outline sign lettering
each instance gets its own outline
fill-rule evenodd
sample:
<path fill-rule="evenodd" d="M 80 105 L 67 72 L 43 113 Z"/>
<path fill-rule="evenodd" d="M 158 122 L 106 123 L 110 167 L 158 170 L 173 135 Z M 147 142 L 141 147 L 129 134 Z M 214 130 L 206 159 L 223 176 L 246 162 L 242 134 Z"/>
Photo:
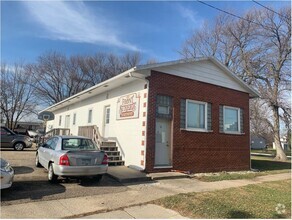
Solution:
<path fill-rule="evenodd" d="M 126 119 L 139 118 L 139 110 L 140 98 L 139 94 L 135 93 L 131 94 L 129 94 L 125 96 L 123 96 L 118 99 L 117 106 L 117 120 Z"/>

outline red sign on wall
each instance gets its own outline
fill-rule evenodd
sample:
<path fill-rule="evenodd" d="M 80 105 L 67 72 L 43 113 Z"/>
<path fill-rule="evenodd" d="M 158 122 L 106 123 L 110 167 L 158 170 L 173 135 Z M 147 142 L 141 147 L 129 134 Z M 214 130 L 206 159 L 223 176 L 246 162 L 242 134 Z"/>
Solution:
<path fill-rule="evenodd" d="M 125 96 L 123 96 L 118 99 L 117 106 L 117 120 L 139 118 L 139 111 L 140 99 L 140 95 L 136 93 L 132 93 Z"/>

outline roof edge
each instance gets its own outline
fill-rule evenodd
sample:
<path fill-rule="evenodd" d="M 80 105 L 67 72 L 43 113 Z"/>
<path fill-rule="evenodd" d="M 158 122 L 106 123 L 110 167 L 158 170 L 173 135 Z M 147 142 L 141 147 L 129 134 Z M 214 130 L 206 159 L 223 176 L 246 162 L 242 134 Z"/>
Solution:
<path fill-rule="evenodd" d="M 134 67 L 117 75 L 109 79 L 97 84 L 96 85 L 89 88 L 80 92 L 65 99 L 46 108 L 39 112 L 37 113 L 40 114 L 41 112 L 48 111 L 49 111 L 49 109 L 53 108 L 66 102 L 79 96 L 97 88 L 101 87 L 106 84 L 110 82 L 118 79 L 130 73 L 135 71 L 136 69 L 136 67 Z"/>
<path fill-rule="evenodd" d="M 107 80 L 97 84 L 96 85 L 91 87 L 76 94 L 65 99 L 46 108 L 39 112 L 40 113 L 44 111 L 48 111 L 53 108 L 79 96 L 97 88 L 98 88 L 108 83 L 116 80 L 126 75 L 136 71 L 143 70 L 152 69 L 154 68 L 180 64 L 188 63 L 192 62 L 205 61 L 209 60 L 222 69 L 226 72 L 242 86 L 248 91 L 252 98 L 255 98 L 260 97 L 260 94 L 254 89 L 248 85 L 228 68 L 219 61 L 214 57 L 198 57 L 200 58 L 182 59 L 157 63 L 152 64 L 138 65 L 115 76 Z"/>

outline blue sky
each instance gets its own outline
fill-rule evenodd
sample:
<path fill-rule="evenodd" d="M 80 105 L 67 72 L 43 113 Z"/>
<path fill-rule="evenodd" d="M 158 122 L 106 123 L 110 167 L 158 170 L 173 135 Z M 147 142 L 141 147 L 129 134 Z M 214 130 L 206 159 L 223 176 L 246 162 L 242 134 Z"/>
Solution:
<path fill-rule="evenodd" d="M 16 62 L 34 62 L 40 54 L 50 51 L 57 51 L 69 55 L 79 54 L 88 55 L 98 52 L 109 52 L 120 54 L 131 51 L 140 51 L 144 61 L 153 58 L 159 61 L 164 61 L 178 59 L 179 55 L 178 51 L 186 38 L 191 34 L 193 30 L 200 29 L 205 21 L 212 22 L 219 12 L 196 1 L 163 1 L 159 2 L 153 1 L 114 1 L 23 1 L 1 1 L 1 61 L 10 64 Z M 208 1 L 209 4 L 234 13 L 240 15 L 249 9 L 262 7 L 250 1 Z M 284 5 L 289 5 L 290 1 L 261 1 L 261 3 L 269 7 L 278 8 Z"/>

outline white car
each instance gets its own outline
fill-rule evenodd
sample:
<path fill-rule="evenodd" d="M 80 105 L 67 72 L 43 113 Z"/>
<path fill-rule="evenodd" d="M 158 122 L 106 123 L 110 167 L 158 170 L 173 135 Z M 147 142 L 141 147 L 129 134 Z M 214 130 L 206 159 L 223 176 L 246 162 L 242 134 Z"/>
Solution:
<path fill-rule="evenodd" d="M 74 136 L 54 136 L 49 139 L 42 145 L 38 149 L 36 155 L 35 165 L 38 167 L 42 166 L 48 170 L 48 180 L 51 182 L 56 182 L 58 176 L 65 177 L 81 177 L 90 176 L 94 177 L 97 181 L 101 180 L 102 176 L 107 172 L 108 166 L 108 157 L 104 151 L 100 151 L 96 144 L 90 139 L 86 137 Z"/>
<path fill-rule="evenodd" d="M 1 189 L 10 188 L 13 182 L 14 175 L 14 171 L 13 169 L 7 161 L 1 158 L 0 159 L 1 179 Z"/>

